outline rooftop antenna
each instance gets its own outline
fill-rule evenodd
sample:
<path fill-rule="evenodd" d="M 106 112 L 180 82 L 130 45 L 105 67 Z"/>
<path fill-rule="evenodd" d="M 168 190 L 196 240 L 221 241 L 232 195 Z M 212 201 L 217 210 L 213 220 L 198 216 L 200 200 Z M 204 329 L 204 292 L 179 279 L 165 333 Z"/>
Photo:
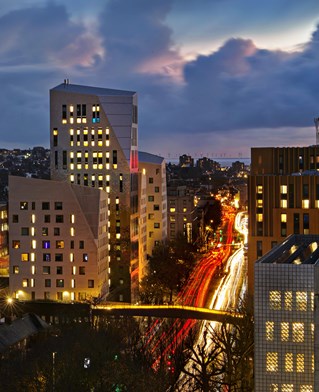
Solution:
<path fill-rule="evenodd" d="M 315 118 L 314 117 L 314 121 L 316 129 L 316 145 L 319 145 L 319 117 Z"/>

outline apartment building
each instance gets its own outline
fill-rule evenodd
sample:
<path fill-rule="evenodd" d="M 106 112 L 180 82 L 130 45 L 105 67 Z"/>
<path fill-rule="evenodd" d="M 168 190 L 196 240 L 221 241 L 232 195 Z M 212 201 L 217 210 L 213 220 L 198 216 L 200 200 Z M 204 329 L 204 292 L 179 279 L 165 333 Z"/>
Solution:
<path fill-rule="evenodd" d="M 95 297 L 106 298 L 109 289 L 108 280 L 108 237 L 107 233 L 108 211 L 107 194 L 101 190 L 60 181 L 53 181 L 9 176 L 9 213 L 8 218 L 10 226 L 9 252 L 10 258 L 10 291 L 14 297 L 23 300 L 40 299 L 66 301 L 78 301 L 91 300 Z"/>
<path fill-rule="evenodd" d="M 319 392 L 319 369 L 314 363 L 318 363 L 319 347 L 318 321 L 319 269 L 319 235 L 291 235 L 282 243 L 260 258 L 255 264 L 255 293 L 254 297 L 255 351 L 255 360 L 254 372 L 256 392 Z"/>
<path fill-rule="evenodd" d="M 71 84 L 67 81 L 50 90 L 50 128 L 51 162 L 51 179 L 104 190 L 107 194 L 109 250 L 108 255 L 109 285 L 110 289 L 109 300 L 130 302 L 131 298 L 131 272 L 138 268 L 139 260 L 139 241 L 138 225 L 139 221 L 138 206 L 138 164 L 137 135 L 138 131 L 137 118 L 137 96 L 135 92 L 77 85 Z"/>
<path fill-rule="evenodd" d="M 147 220 L 146 218 L 147 226 L 146 230 L 147 232 L 147 254 L 152 255 L 154 246 L 167 239 L 167 201 L 166 178 L 166 166 L 165 159 L 159 156 L 144 152 L 139 152 L 139 167 L 141 172 L 144 173 L 146 182 L 146 208 Z"/>
<path fill-rule="evenodd" d="M 253 274 L 255 261 L 265 254 L 290 234 L 319 234 L 319 146 L 309 146 L 311 147 L 251 148 L 251 173 L 248 180 L 249 208 L 248 268 L 249 280 L 249 291 L 253 294 Z"/>

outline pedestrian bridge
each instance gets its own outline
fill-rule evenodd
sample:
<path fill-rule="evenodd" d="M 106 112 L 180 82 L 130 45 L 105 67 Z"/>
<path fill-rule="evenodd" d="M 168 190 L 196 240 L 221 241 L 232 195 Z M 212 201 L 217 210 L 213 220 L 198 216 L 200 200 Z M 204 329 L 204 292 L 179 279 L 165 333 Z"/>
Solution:
<path fill-rule="evenodd" d="M 233 324 L 237 320 L 243 318 L 241 314 L 233 312 L 211 309 L 179 305 L 131 305 L 125 304 L 121 305 L 115 304 L 113 305 L 99 305 L 92 307 L 92 313 L 97 316 L 108 315 L 138 316 L 147 316 L 161 318 L 173 318 L 190 319 L 214 321 L 220 322 L 225 321 Z"/>

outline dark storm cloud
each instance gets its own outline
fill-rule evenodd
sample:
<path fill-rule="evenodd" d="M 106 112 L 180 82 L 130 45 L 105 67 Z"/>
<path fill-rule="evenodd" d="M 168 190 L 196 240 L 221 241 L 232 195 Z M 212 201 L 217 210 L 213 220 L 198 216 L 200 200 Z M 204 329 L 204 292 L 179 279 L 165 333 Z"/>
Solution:
<path fill-rule="evenodd" d="M 32 145 L 48 145 L 49 133 L 49 118 L 48 91 L 67 77 L 74 83 L 133 90 L 139 93 L 139 141 L 141 148 L 147 149 L 157 144 L 159 138 L 167 144 L 183 139 L 183 146 L 189 145 L 191 150 L 195 137 L 197 149 L 208 140 L 227 144 L 226 134 L 232 135 L 244 129 L 245 140 L 240 142 L 244 145 L 258 145 L 258 128 L 261 141 L 263 129 L 267 129 L 268 141 L 272 130 L 276 146 L 276 130 L 293 127 L 295 136 L 297 127 L 312 126 L 312 118 L 319 114 L 317 99 L 319 76 L 319 28 L 315 31 L 310 41 L 296 52 L 273 51 L 258 48 L 252 40 L 239 38 L 229 39 L 216 51 L 206 56 L 202 55 L 189 62 L 183 59 L 173 40 L 173 31 L 166 23 L 175 0 L 150 1 L 146 0 L 123 1 L 118 0 L 109 0 L 94 21 L 80 21 L 67 12 L 65 6 L 57 3 L 45 3 L 41 6 L 12 11 L 0 17 L 0 78 L 1 88 L 0 103 L 3 114 L 0 118 L 1 144 Z"/>

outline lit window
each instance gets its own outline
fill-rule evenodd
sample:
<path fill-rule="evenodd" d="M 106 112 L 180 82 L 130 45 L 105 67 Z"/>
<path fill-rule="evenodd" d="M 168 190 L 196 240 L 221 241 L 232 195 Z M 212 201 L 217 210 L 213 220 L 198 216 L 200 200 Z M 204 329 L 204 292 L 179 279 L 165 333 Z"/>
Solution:
<path fill-rule="evenodd" d="M 30 260 L 31 262 L 35 262 L 35 253 L 31 253 L 30 256 Z"/>
<path fill-rule="evenodd" d="M 289 323 L 287 322 L 281 322 L 281 341 L 285 342 L 288 341 L 289 341 Z"/>
<path fill-rule="evenodd" d="M 288 372 L 293 372 L 293 353 L 286 353 L 285 356 L 285 371 Z"/>
<path fill-rule="evenodd" d="M 74 227 L 71 227 L 70 230 L 70 234 L 72 237 L 75 236 L 75 231 Z"/>
<path fill-rule="evenodd" d="M 171 213 L 173 213 L 177 210 L 176 209 L 175 207 L 171 207 L 170 210 Z"/>
<path fill-rule="evenodd" d="M 263 190 L 263 186 L 262 185 L 258 185 L 256 188 L 256 192 L 259 194 L 262 194 Z"/>
<path fill-rule="evenodd" d="M 310 204 L 309 201 L 310 200 L 305 199 L 303 200 L 302 201 L 302 208 L 305 209 L 309 209 Z"/>
<path fill-rule="evenodd" d="M 71 287 L 74 288 L 76 287 L 75 283 L 75 279 L 71 279 Z"/>
<path fill-rule="evenodd" d="M 310 295 L 311 310 L 312 312 L 314 309 L 314 294 L 312 291 Z"/>
<path fill-rule="evenodd" d="M 21 256 L 21 261 L 24 262 L 28 262 L 29 260 L 29 253 L 22 253 Z"/>
<path fill-rule="evenodd" d="M 45 249 L 49 249 L 50 247 L 50 241 L 49 240 L 46 240 L 42 241 L 42 248 Z"/>
<path fill-rule="evenodd" d="M 304 354 L 303 354 L 300 353 L 296 355 L 296 371 L 300 373 L 303 373 L 304 371 Z"/>
<path fill-rule="evenodd" d="M 74 253 L 70 253 L 70 262 L 74 262 Z"/>
<path fill-rule="evenodd" d="M 60 240 L 56 241 L 56 248 L 59 249 L 63 249 L 64 247 L 64 241 L 63 240 Z"/>
<path fill-rule="evenodd" d="M 32 240 L 31 243 L 31 247 L 32 249 L 36 249 L 36 240 Z"/>
<path fill-rule="evenodd" d="M 310 385 L 301 385 L 300 388 L 300 392 L 313 392 L 313 387 Z"/>
<path fill-rule="evenodd" d="M 22 282 L 22 287 L 28 287 L 29 285 L 29 280 L 27 279 L 23 279 Z"/>
<path fill-rule="evenodd" d="M 19 274 L 19 266 L 13 266 L 13 274 Z"/>
<path fill-rule="evenodd" d="M 279 389 L 278 384 L 271 384 L 270 387 L 270 392 L 279 392 Z"/>
<path fill-rule="evenodd" d="M 31 217 L 31 223 L 33 223 L 34 225 L 36 218 L 35 214 L 32 214 Z"/>
<path fill-rule="evenodd" d="M 12 243 L 12 247 L 13 249 L 17 249 L 20 248 L 20 241 L 18 240 L 13 240 Z"/>
<path fill-rule="evenodd" d="M 296 322 L 292 323 L 292 336 L 293 342 L 303 342 L 304 340 L 304 323 L 299 322 Z"/>
<path fill-rule="evenodd" d="M 31 227 L 31 236 L 35 236 L 35 228 L 33 227 Z"/>
<path fill-rule="evenodd" d="M 285 292 L 284 295 L 284 309 L 287 310 L 291 311 L 292 309 L 292 293 L 290 290 L 289 292 Z"/>
<path fill-rule="evenodd" d="M 256 217 L 257 222 L 263 222 L 263 214 L 257 214 Z"/>
<path fill-rule="evenodd" d="M 296 310 L 301 311 L 306 311 L 307 309 L 307 292 L 296 292 Z"/>
<path fill-rule="evenodd" d="M 276 352 L 267 352 L 266 357 L 266 371 L 270 372 L 274 372 L 278 371 L 278 353 Z"/>
<path fill-rule="evenodd" d="M 282 384 L 281 391 L 282 392 L 294 392 L 293 389 L 293 384 Z"/>
<path fill-rule="evenodd" d="M 287 206 L 287 200 L 280 200 L 280 207 L 283 208 L 287 208 L 288 204 Z"/>
<path fill-rule="evenodd" d="M 281 214 L 281 222 L 286 223 L 287 221 L 287 214 Z"/>
<path fill-rule="evenodd" d="M 280 193 L 283 194 L 287 194 L 287 185 L 281 185 L 280 188 Z"/>
<path fill-rule="evenodd" d="M 272 310 L 280 310 L 281 308 L 281 292 L 279 291 L 270 291 L 269 294 L 269 308 Z"/>
<path fill-rule="evenodd" d="M 271 341 L 274 339 L 274 322 L 270 321 L 267 321 L 266 324 L 266 340 Z"/>

